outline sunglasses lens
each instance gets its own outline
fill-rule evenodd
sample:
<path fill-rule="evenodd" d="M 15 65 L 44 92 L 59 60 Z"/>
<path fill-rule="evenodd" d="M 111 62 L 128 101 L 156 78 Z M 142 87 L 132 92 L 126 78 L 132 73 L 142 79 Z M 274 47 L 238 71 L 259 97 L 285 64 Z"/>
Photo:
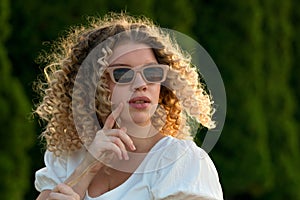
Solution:
<path fill-rule="evenodd" d="M 135 73 L 142 72 L 145 80 L 146 81 L 150 83 L 159 83 L 163 81 L 164 81 L 166 69 L 164 68 L 165 66 L 153 65 L 155 66 L 147 66 L 143 68 L 141 69 L 143 70 L 137 69 L 133 69 L 129 67 L 125 67 L 115 68 L 116 69 L 111 68 L 110 72 L 112 77 L 116 83 L 125 84 L 132 82 L 133 78 L 135 77 Z"/>
<path fill-rule="evenodd" d="M 150 68 L 145 68 L 143 71 L 143 73 L 145 77 L 148 80 L 146 81 L 153 82 L 161 82 L 163 80 L 164 76 L 164 70 L 160 67 L 148 67 Z"/>
<path fill-rule="evenodd" d="M 134 71 L 127 68 L 118 68 L 120 69 L 115 69 L 113 72 L 113 76 L 116 82 L 121 83 L 127 83 L 131 81 L 134 75 Z"/>

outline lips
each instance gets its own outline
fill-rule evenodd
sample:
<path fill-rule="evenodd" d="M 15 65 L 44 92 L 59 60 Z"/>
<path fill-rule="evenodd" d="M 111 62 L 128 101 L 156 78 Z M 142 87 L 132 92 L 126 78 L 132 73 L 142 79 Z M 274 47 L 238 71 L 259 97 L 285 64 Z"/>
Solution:
<path fill-rule="evenodd" d="M 129 100 L 129 102 L 128 102 L 130 106 L 136 109 L 144 109 L 148 107 L 150 105 L 151 101 L 148 97 L 142 96 L 140 97 L 135 97 Z"/>

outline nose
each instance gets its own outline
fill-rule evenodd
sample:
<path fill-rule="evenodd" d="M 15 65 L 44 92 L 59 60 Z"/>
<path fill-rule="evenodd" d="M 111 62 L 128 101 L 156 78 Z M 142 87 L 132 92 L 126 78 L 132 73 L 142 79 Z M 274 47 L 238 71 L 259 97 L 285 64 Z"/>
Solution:
<path fill-rule="evenodd" d="M 146 90 L 147 88 L 147 84 L 146 82 L 140 73 L 141 72 L 138 72 L 135 77 L 132 83 L 132 89 L 135 90 Z"/>

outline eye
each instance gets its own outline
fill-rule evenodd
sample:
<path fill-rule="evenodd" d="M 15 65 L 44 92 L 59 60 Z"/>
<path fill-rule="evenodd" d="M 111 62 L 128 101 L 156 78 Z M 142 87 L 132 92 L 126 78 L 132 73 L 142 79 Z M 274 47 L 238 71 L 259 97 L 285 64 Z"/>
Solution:
<path fill-rule="evenodd" d="M 127 83 L 131 81 L 133 77 L 134 73 L 134 71 L 130 69 L 126 68 L 118 68 L 113 71 L 113 76 L 116 82 L 121 83 Z"/>
<path fill-rule="evenodd" d="M 164 73 L 162 68 L 158 67 L 149 67 L 145 69 L 144 70 L 144 74 L 148 81 L 155 82 L 161 81 L 163 78 Z"/>

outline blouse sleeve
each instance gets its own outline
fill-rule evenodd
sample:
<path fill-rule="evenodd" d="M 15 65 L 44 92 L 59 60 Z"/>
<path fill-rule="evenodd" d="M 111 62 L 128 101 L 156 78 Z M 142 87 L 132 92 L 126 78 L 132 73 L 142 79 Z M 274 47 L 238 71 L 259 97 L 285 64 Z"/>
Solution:
<path fill-rule="evenodd" d="M 195 199 L 216 200 L 223 200 L 223 195 L 217 171 L 212 161 L 208 155 L 205 151 L 198 147 L 191 141 L 188 145 L 190 146 L 183 156 L 171 165 L 157 172 L 156 180 L 153 185 L 152 192 L 154 199 L 186 199 L 191 200 Z"/>
<path fill-rule="evenodd" d="M 40 192 L 47 189 L 51 190 L 58 184 L 62 182 L 66 179 L 67 175 L 67 155 L 62 155 L 59 157 L 55 156 L 52 152 L 46 151 L 44 157 L 45 167 L 37 171 L 35 175 L 35 185 L 36 189 Z"/>

